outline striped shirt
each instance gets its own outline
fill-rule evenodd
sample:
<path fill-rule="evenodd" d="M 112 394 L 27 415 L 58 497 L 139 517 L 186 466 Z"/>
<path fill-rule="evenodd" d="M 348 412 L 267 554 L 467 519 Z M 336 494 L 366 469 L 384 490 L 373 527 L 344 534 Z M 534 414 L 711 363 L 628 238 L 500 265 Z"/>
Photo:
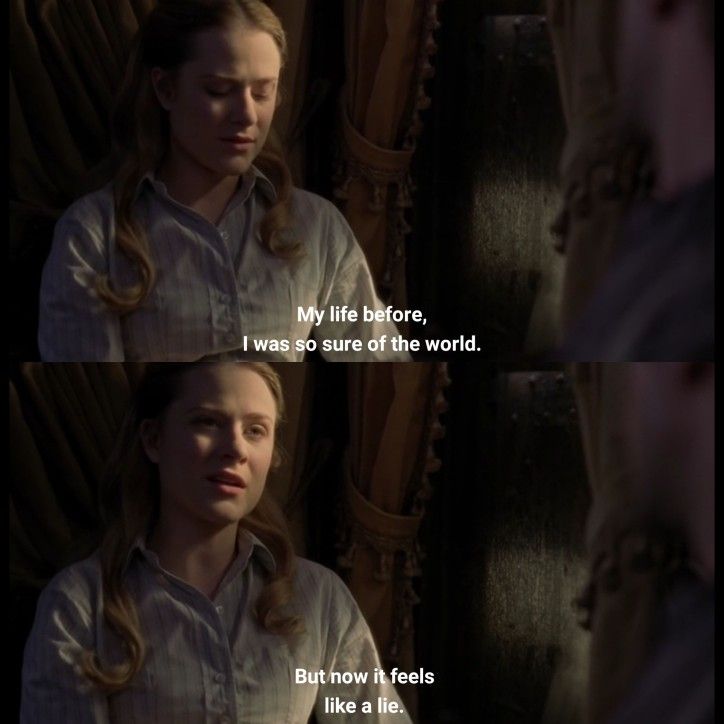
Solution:
<path fill-rule="evenodd" d="M 276 566 L 270 552 L 257 538 L 245 532 L 239 536 L 239 554 L 223 579 L 213 600 L 161 567 L 157 557 L 140 542 L 132 551 L 124 580 L 137 606 L 148 651 L 143 667 L 126 689 L 108 696 L 96 690 L 78 670 L 77 657 L 82 650 L 96 650 L 101 663 L 120 662 L 118 642 L 102 620 L 103 589 L 98 554 L 62 570 L 41 593 L 33 627 L 25 647 L 21 722 L 51 724 L 171 722 L 182 724 L 237 722 L 247 724 L 303 724 L 314 710 L 319 722 L 411 722 L 407 714 L 361 714 L 362 701 L 369 701 L 377 712 L 377 696 L 400 702 L 387 676 L 384 683 L 374 683 L 374 671 L 382 667 L 368 626 L 345 584 L 331 571 L 310 561 L 297 558 L 294 609 L 304 620 L 306 632 L 291 639 L 268 633 L 257 624 L 252 612 L 268 571 Z M 328 683 L 332 672 L 367 672 L 367 682 L 348 685 Z M 356 714 L 330 714 L 328 696 L 356 702 Z M 326 673 L 324 684 L 296 684 L 296 670 Z"/>
<path fill-rule="evenodd" d="M 115 220 L 112 184 L 77 200 L 64 214 L 56 225 L 51 251 L 42 273 L 38 346 L 44 361 L 187 361 L 210 357 L 302 361 L 310 336 L 326 359 L 343 361 L 409 360 L 409 354 L 392 352 L 390 340 L 398 332 L 391 320 L 363 322 L 363 309 L 382 310 L 366 260 L 344 216 L 327 200 L 299 189 L 292 190 L 290 226 L 284 233 L 303 244 L 304 253 L 299 259 L 287 260 L 274 256 L 262 245 L 258 225 L 277 194 L 270 180 L 255 168 L 240 180 L 240 184 L 217 225 L 170 197 L 164 184 L 148 173 L 139 185 L 133 213 L 147 234 L 157 272 L 157 282 L 140 308 L 124 316 L 110 311 L 94 290 L 99 275 L 107 275 L 113 289 L 124 289 L 139 281 L 134 267 L 115 244 Z M 330 306 L 357 310 L 360 318 L 354 322 L 330 320 Z M 335 341 L 361 340 L 363 350 L 323 349 Z M 324 310 L 324 317 L 318 326 L 312 318 L 300 319 L 298 308 Z M 367 341 L 387 335 L 384 351 L 369 351 Z"/>

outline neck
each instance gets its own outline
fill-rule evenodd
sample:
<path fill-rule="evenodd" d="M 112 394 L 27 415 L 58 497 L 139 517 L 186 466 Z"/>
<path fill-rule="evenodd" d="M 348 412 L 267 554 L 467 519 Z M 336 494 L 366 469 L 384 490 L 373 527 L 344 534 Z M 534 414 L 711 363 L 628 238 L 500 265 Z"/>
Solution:
<path fill-rule="evenodd" d="M 221 175 L 203 167 L 192 159 L 182 150 L 172 145 L 158 170 L 158 178 L 165 184 L 171 198 L 192 209 L 214 224 L 217 224 L 238 186 L 239 176 L 231 175 Z"/>
<path fill-rule="evenodd" d="M 668 67 L 662 69 L 662 83 L 660 87 L 660 101 L 654 120 L 654 148 L 657 158 L 657 191 L 661 197 L 673 197 L 713 174 L 715 166 L 715 112 L 714 67 L 703 40 L 698 36 L 696 40 L 684 39 L 664 55 Z"/>
<path fill-rule="evenodd" d="M 189 525 L 187 520 L 177 522 L 161 516 L 148 542 L 148 548 L 156 553 L 163 568 L 196 588 L 212 599 L 217 588 L 235 557 L 237 550 L 238 522 L 216 529 L 211 529 L 200 526 Z"/>

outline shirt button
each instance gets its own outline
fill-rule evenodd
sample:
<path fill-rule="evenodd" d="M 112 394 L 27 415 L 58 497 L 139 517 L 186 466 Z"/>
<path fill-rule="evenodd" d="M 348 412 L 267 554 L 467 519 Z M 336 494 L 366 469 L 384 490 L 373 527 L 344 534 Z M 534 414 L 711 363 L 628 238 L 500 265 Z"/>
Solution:
<path fill-rule="evenodd" d="M 221 234 L 222 239 L 227 240 L 228 240 L 229 236 L 229 235 L 226 231 L 222 231 Z"/>
<path fill-rule="evenodd" d="M 217 606 L 216 607 L 216 611 L 221 614 L 222 613 L 224 609 L 223 605 L 219 605 Z"/>
<path fill-rule="evenodd" d="M 214 679 L 217 683 L 222 684 L 226 681 L 226 677 L 224 674 L 219 672 L 215 674 Z"/>

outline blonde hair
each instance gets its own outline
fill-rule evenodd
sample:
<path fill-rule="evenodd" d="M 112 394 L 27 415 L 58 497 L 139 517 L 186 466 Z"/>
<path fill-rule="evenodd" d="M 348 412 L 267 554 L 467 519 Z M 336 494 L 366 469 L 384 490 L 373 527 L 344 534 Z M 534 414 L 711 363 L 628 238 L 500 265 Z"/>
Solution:
<path fill-rule="evenodd" d="M 147 536 L 159 514 L 159 489 L 157 471 L 144 452 L 140 438 L 140 426 L 144 419 L 158 419 L 180 393 L 184 378 L 190 370 L 215 363 L 200 362 L 181 364 L 149 364 L 138 387 L 107 467 L 101 491 L 104 523 L 104 534 L 99 549 L 103 590 L 103 617 L 108 627 L 120 638 L 126 659 L 123 663 L 112 667 L 101 666 L 96 651 L 87 650 L 82 654 L 80 664 L 84 675 L 102 690 L 110 693 L 125 688 L 144 665 L 146 646 L 135 603 L 124 583 L 127 562 L 136 539 Z M 256 603 L 254 613 L 260 625 L 271 633 L 286 636 L 301 632 L 304 628 L 300 618 L 287 612 L 287 608 L 293 597 L 294 553 L 283 512 L 265 490 L 256 507 L 238 525 L 257 536 L 273 555 L 276 564 L 275 571 L 269 574 Z M 283 418 L 284 402 L 279 376 L 269 364 L 256 362 L 238 362 L 261 376 L 271 392 L 277 407 L 277 427 Z M 272 466 L 277 465 L 281 459 L 276 435 Z"/>
<path fill-rule="evenodd" d="M 109 308 L 121 314 L 131 312 L 138 308 L 154 285 L 157 273 L 146 234 L 133 212 L 138 185 L 146 173 L 157 168 L 168 146 L 169 132 L 167 113 L 160 106 L 151 83 L 150 72 L 154 66 L 171 72 L 193 56 L 193 40 L 198 33 L 209 28 L 222 27 L 234 19 L 240 19 L 251 27 L 270 35 L 279 50 L 283 67 L 287 53 L 286 37 L 280 20 L 262 0 L 160 0 L 145 20 L 134 41 L 112 119 L 113 158 L 116 169 L 114 181 L 115 245 L 135 266 L 139 282 L 122 289 L 113 289 L 107 275 L 98 275 L 95 290 Z M 289 225 L 292 178 L 281 149 L 270 134 L 255 163 L 274 183 L 278 198 L 268 209 L 259 226 L 262 243 L 269 252 L 281 258 L 294 258 L 300 254 L 301 245 L 283 240 L 282 232 Z"/>

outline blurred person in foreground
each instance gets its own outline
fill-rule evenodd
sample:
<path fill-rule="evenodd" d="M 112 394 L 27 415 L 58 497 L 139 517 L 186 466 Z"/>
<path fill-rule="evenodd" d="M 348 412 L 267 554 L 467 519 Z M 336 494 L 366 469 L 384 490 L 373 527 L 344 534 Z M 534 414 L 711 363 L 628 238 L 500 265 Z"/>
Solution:
<path fill-rule="evenodd" d="M 711 360 L 714 353 L 714 225 L 715 143 L 714 0 L 620 0 L 616 66 L 620 96 L 619 108 L 622 133 L 650 144 L 653 162 L 653 184 L 651 199 L 634 207 L 624 225 L 619 251 L 592 300 L 573 327 L 561 351 L 561 359 L 582 361 Z"/>
<path fill-rule="evenodd" d="M 636 481 L 636 495 L 643 515 L 656 522 L 674 540 L 682 541 L 682 558 L 670 574 L 659 577 L 659 603 L 647 657 L 642 670 L 627 697 L 611 720 L 615 724 L 646 722 L 701 724 L 714 721 L 715 545 L 715 482 L 714 408 L 715 368 L 712 363 L 638 363 L 630 366 L 630 413 L 626 420 L 624 432 Z"/>

